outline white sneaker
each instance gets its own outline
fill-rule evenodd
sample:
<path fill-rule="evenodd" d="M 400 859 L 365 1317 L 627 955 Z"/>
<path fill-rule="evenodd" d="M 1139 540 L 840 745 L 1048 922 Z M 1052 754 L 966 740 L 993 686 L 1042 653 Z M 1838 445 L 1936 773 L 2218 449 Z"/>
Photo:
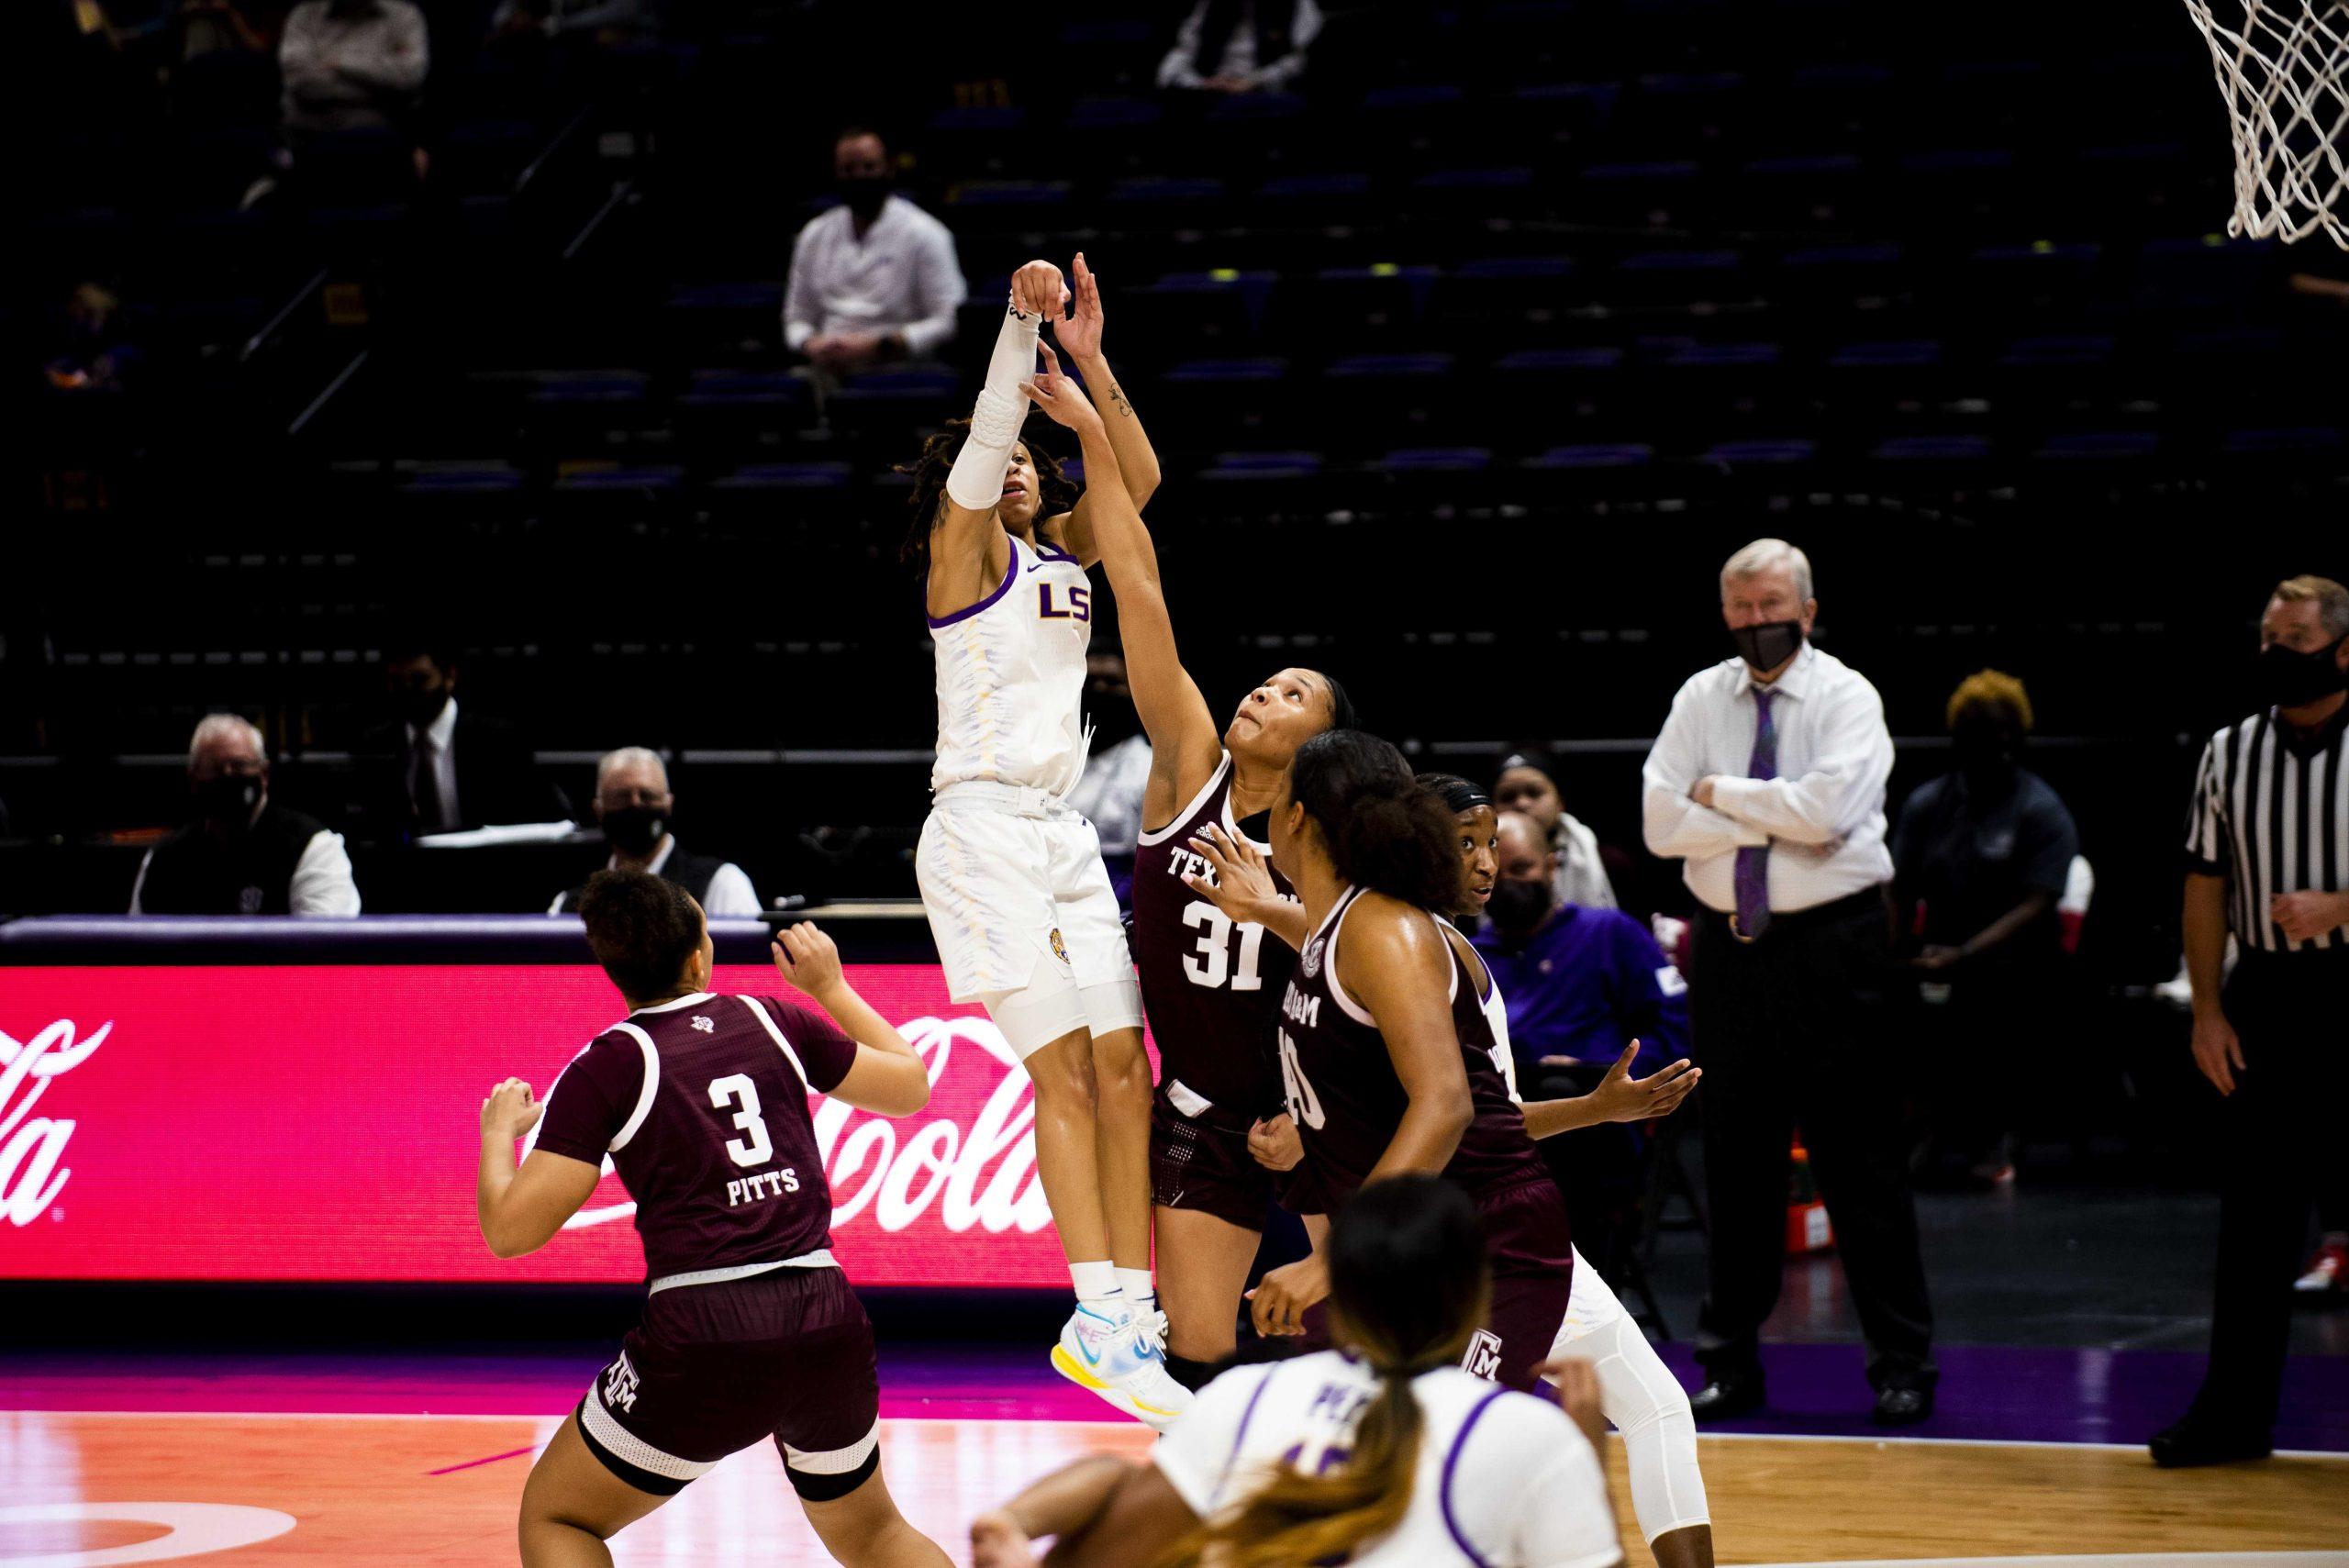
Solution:
<path fill-rule="evenodd" d="M 1065 1325 L 1051 1355 L 1053 1367 L 1063 1375 L 1131 1417 L 1163 1433 L 1189 1407 L 1194 1396 L 1167 1373 L 1163 1361 L 1163 1315 L 1150 1313 L 1150 1320 L 1119 1307 L 1107 1314 L 1081 1303 Z"/>

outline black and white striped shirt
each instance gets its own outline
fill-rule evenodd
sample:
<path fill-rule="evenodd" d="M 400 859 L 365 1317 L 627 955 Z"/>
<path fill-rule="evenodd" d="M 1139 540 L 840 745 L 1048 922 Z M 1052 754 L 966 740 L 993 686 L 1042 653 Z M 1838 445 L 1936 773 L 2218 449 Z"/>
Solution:
<path fill-rule="evenodd" d="M 2264 951 L 2288 952 L 2349 948 L 2349 930 L 2336 929 L 2303 941 L 2289 940 L 2269 917 L 2270 899 L 2287 892 L 2349 890 L 2349 712 L 2346 707 L 2315 732 L 2300 733 L 2279 722 L 2273 708 L 2217 731 L 2201 757 L 2189 819 L 2187 848 L 2192 870 L 2226 878 L 2230 925 L 2240 944 Z"/>

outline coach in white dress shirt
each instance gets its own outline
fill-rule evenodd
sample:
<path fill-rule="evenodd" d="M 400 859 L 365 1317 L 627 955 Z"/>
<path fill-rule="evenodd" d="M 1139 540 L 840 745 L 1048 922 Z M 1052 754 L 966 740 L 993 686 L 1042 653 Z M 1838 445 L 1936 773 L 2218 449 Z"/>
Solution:
<path fill-rule="evenodd" d="M 954 336 L 958 311 L 968 293 L 952 234 L 940 219 L 893 192 L 892 160 L 882 136 L 860 127 L 841 132 L 834 148 L 835 189 L 841 202 L 805 224 L 795 242 L 783 312 L 786 346 L 831 376 L 847 376 L 887 360 L 933 357 Z"/>
<path fill-rule="evenodd" d="M 1653 853 L 1683 860 L 1685 880 L 1700 906 L 1689 973 L 1693 1054 L 1706 1071 L 1705 1151 L 1711 1224 L 1710 1274 L 1698 1351 L 1709 1385 L 1692 1402 L 1699 1419 L 1733 1417 L 1765 1402 L 1758 1333 L 1777 1301 L 1783 1269 L 1789 1145 L 1798 1124 L 1827 1207 L 1866 1341 L 1878 1421 L 1900 1425 L 1930 1416 L 1935 1373 L 1930 1359 L 1931 1317 L 1909 1181 L 1898 1091 L 1883 1069 L 1882 1002 L 1891 940 L 1884 795 L 1894 755 L 1877 692 L 1863 675 L 1808 642 L 1817 612 L 1809 562 L 1789 543 L 1762 539 L 1735 553 L 1720 573 L 1721 610 L 1739 655 L 1698 672 L 1683 685 L 1643 769 L 1643 836 Z"/>

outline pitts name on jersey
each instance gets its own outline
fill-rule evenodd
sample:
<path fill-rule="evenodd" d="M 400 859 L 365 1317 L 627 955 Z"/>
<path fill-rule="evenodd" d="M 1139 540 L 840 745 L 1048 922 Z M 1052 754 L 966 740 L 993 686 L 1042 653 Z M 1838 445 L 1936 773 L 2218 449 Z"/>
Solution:
<path fill-rule="evenodd" d="M 727 1183 L 729 1207 L 737 1207 L 743 1203 L 771 1199 L 787 1193 L 795 1194 L 802 1190 L 795 1168 L 785 1168 L 777 1172 L 763 1173 L 738 1180 L 731 1180 Z"/>
<path fill-rule="evenodd" d="M 1318 996 L 1306 997 L 1292 982 L 1285 993 L 1282 1008 L 1284 1016 L 1306 1028 L 1318 1028 L 1318 1015 L 1321 998 Z"/>

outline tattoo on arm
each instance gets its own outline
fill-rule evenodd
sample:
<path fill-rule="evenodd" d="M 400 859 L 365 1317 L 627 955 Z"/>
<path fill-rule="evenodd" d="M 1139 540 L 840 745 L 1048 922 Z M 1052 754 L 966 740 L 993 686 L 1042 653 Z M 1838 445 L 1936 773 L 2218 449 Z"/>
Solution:
<path fill-rule="evenodd" d="M 1134 417 L 1133 412 L 1120 387 L 1113 382 L 1108 387 L 1109 396 L 1122 417 L 1130 419 Z"/>

